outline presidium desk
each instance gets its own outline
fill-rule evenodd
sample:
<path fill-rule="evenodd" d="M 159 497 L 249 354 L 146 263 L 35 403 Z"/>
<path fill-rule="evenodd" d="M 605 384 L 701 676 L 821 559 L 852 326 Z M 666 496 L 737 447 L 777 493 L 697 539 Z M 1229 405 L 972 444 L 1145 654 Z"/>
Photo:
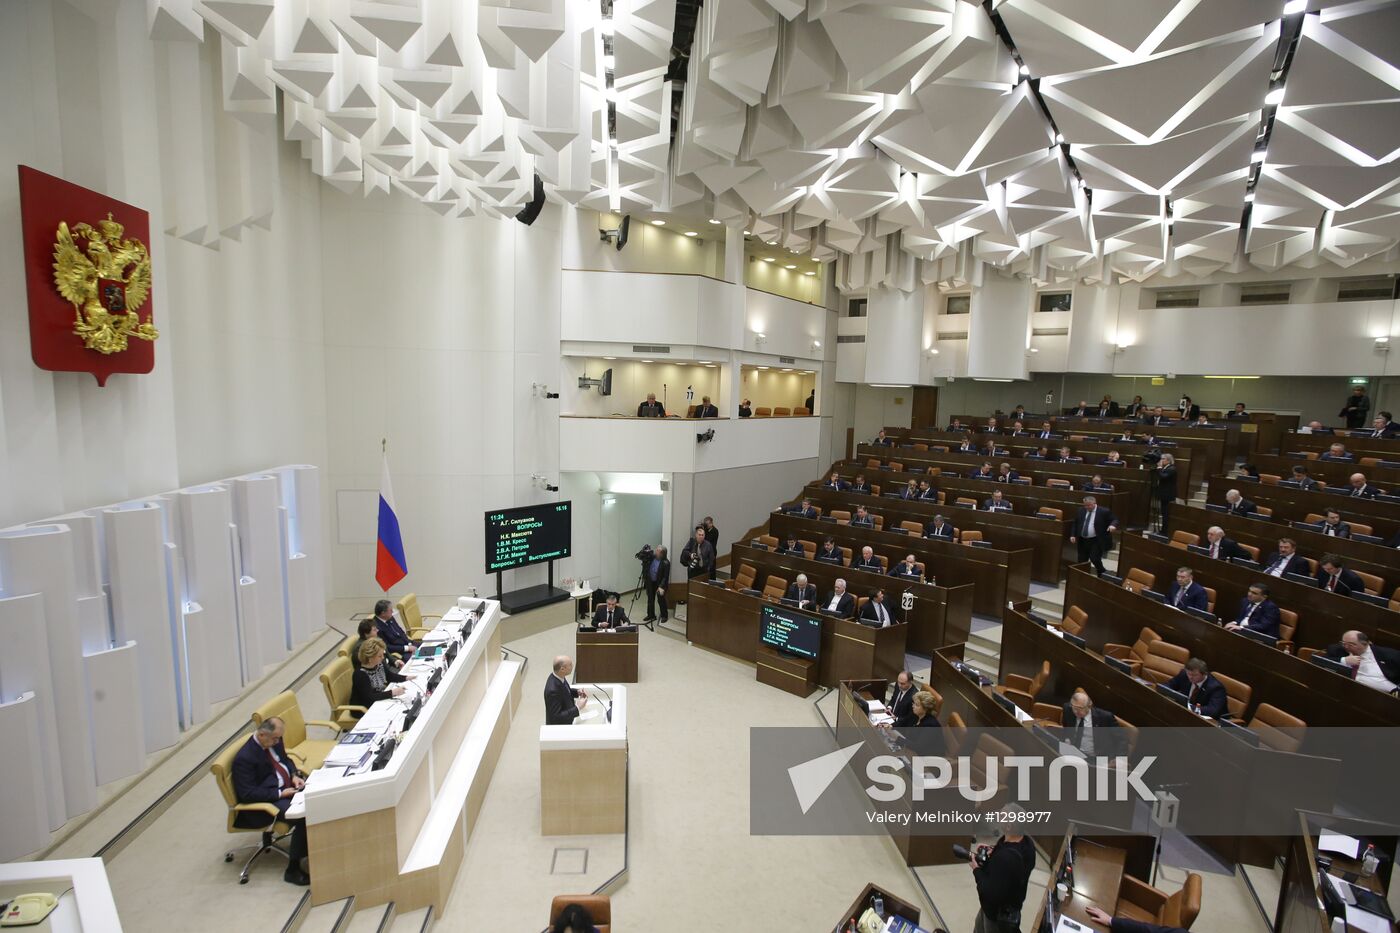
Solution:
<path fill-rule="evenodd" d="M 431 905 L 440 915 L 456 875 L 515 711 L 519 707 L 521 663 L 502 659 L 500 630 L 501 608 L 497 601 L 462 598 L 440 621 L 439 626 L 461 625 L 465 610 L 483 608 L 483 615 L 384 768 L 350 776 L 317 774 L 305 792 L 312 902 L 315 906 L 354 895 L 359 908 L 394 902 L 402 913 Z"/>
<path fill-rule="evenodd" d="M 575 687 L 585 691 L 587 702 L 576 721 L 566 725 L 545 725 L 540 727 L 541 830 L 542 836 L 623 833 L 626 828 L 627 786 L 627 688 L 619 684 L 598 684 L 576 681 Z"/>

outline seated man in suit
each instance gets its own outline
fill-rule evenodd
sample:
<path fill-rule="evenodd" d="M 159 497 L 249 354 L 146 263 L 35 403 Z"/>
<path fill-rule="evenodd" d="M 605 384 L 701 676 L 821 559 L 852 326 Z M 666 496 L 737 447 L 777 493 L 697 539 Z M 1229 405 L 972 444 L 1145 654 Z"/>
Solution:
<path fill-rule="evenodd" d="M 984 511 L 1005 512 L 1010 512 L 1014 511 L 1013 504 L 1005 499 L 1002 489 L 994 490 L 991 497 L 983 501 L 982 506 Z"/>
<path fill-rule="evenodd" d="M 1169 591 L 1167 604 L 1179 609 L 1193 608 L 1203 611 L 1209 611 L 1208 604 L 1208 596 L 1203 587 L 1194 581 L 1193 571 L 1188 567 L 1180 567 L 1176 573 L 1176 577 Z"/>
<path fill-rule="evenodd" d="M 1004 449 L 998 448 L 995 439 L 991 437 L 987 437 L 985 444 L 979 448 L 977 452 L 986 457 L 996 457 L 1005 453 Z"/>
<path fill-rule="evenodd" d="M 803 518 L 816 519 L 818 515 L 809 498 L 803 497 L 796 506 L 789 506 L 784 510 L 789 514 L 793 514 Z"/>
<path fill-rule="evenodd" d="M 1043 440 L 1058 439 L 1059 435 L 1055 433 L 1055 418 L 1049 418 L 1043 426 L 1037 431 L 1035 436 Z"/>
<path fill-rule="evenodd" d="M 301 862 L 307 853 L 305 818 L 287 819 L 285 815 L 292 799 L 305 785 L 283 744 L 284 723 L 280 718 L 272 717 L 262 721 L 248 740 L 238 751 L 233 761 L 231 775 L 235 796 L 239 804 L 268 804 L 276 808 L 277 815 L 250 810 L 238 812 L 233 825 L 245 828 L 268 828 L 263 841 L 269 842 L 271 826 L 278 818 L 293 827 L 288 850 L 289 864 L 284 874 L 284 881 L 301 886 L 309 885 L 310 879 Z"/>
<path fill-rule="evenodd" d="M 849 490 L 856 493 L 871 494 L 871 487 L 863 473 L 858 473 L 850 486 Z"/>
<path fill-rule="evenodd" d="M 1355 461 L 1355 456 L 1346 451 L 1344 444 L 1339 443 L 1332 443 L 1327 451 L 1322 453 L 1318 458 L 1321 461 L 1331 461 L 1346 462 Z"/>
<path fill-rule="evenodd" d="M 702 397 L 701 405 L 696 407 L 695 416 L 699 418 L 718 418 L 719 414 L 717 406 L 713 405 L 710 397 L 707 395 Z"/>
<path fill-rule="evenodd" d="M 923 537 L 949 540 L 953 540 L 953 526 L 940 514 L 936 514 L 931 522 L 925 524 Z"/>
<path fill-rule="evenodd" d="M 1319 421 L 1313 421 L 1303 428 L 1298 429 L 1298 433 L 1303 434 L 1331 434 L 1335 433 L 1333 429 L 1324 425 Z"/>
<path fill-rule="evenodd" d="M 665 410 L 661 403 L 656 400 L 654 393 L 648 393 L 644 402 L 639 404 L 637 412 L 637 417 L 665 417 Z"/>
<path fill-rule="evenodd" d="M 822 545 L 818 549 L 815 559 L 820 561 L 839 565 L 843 563 L 843 555 L 836 543 L 833 536 L 829 535 L 824 538 Z"/>
<path fill-rule="evenodd" d="M 879 573 L 883 573 L 883 566 L 880 559 L 873 554 L 873 550 L 871 546 L 867 545 L 862 547 L 861 554 L 852 561 L 851 568 L 858 569 L 868 570 Z"/>
<path fill-rule="evenodd" d="M 1284 537 L 1278 540 L 1276 551 L 1268 555 L 1261 563 L 1264 572 L 1272 577 L 1280 578 L 1287 574 L 1307 575 L 1311 573 L 1309 562 L 1296 552 L 1296 543 L 1293 539 Z"/>
<path fill-rule="evenodd" d="M 966 431 L 967 429 L 958 418 L 954 418 L 946 429 L 949 432 Z"/>
<path fill-rule="evenodd" d="M 899 672 L 884 699 L 890 715 L 897 719 L 909 714 L 913 697 L 916 690 L 911 673 L 908 669 Z"/>
<path fill-rule="evenodd" d="M 1101 475 L 1095 474 L 1081 484 L 1081 491 L 1090 492 L 1112 492 L 1114 487 L 1106 482 Z"/>
<path fill-rule="evenodd" d="M 1313 527 L 1321 533 L 1327 536 L 1345 538 L 1351 538 L 1351 528 L 1350 524 L 1341 520 L 1341 514 L 1338 509 L 1329 507 L 1325 511 L 1324 521 Z"/>
<path fill-rule="evenodd" d="M 1202 414 L 1197 417 L 1194 421 L 1189 424 L 1190 427 L 1203 428 L 1208 428 L 1213 426 L 1206 415 Z"/>
<path fill-rule="evenodd" d="M 1100 465 L 1105 465 L 1117 467 L 1122 467 L 1126 465 L 1119 451 L 1115 450 L 1110 450 L 1105 457 L 1100 461 Z"/>
<path fill-rule="evenodd" d="M 990 462 L 984 462 L 977 470 L 970 474 L 970 478 L 989 480 L 993 479 L 996 475 L 994 468 Z"/>
<path fill-rule="evenodd" d="M 989 435 L 996 435 L 1000 430 L 998 422 L 995 417 L 988 417 L 983 433 Z"/>
<path fill-rule="evenodd" d="M 1096 415 L 1097 411 L 1090 408 L 1085 400 L 1081 400 L 1077 407 L 1073 408 L 1069 413 L 1073 417 L 1087 417 L 1092 414 Z"/>
<path fill-rule="evenodd" d="M 1275 638 L 1279 638 L 1281 616 L 1278 606 L 1270 599 L 1268 587 L 1260 582 L 1249 586 L 1246 597 L 1241 600 L 1236 620 L 1225 625 L 1225 629 L 1233 631 L 1246 629 Z"/>
<path fill-rule="evenodd" d="M 907 554 L 905 558 L 894 565 L 891 569 L 889 575 L 892 576 L 918 580 L 923 576 L 918 565 L 914 554 Z"/>
<path fill-rule="evenodd" d="M 884 429 L 881 429 L 871 443 L 875 446 L 894 446 L 894 440 L 886 436 Z"/>
<path fill-rule="evenodd" d="M 1153 408 L 1152 413 L 1146 418 L 1145 423 L 1154 426 L 1164 426 L 1170 424 L 1172 419 L 1165 415 L 1163 407 L 1158 406 Z"/>
<path fill-rule="evenodd" d="M 1122 412 L 1122 417 L 1132 418 L 1136 418 L 1146 409 L 1141 395 L 1135 395 L 1133 399 L 1129 404 L 1125 406 Z"/>
<path fill-rule="evenodd" d="M 1101 418 L 1118 417 L 1120 412 L 1118 404 L 1112 400 L 1111 395 L 1105 395 L 1101 401 L 1095 413 L 1097 417 Z"/>
<path fill-rule="evenodd" d="M 847 491 L 850 487 L 845 481 L 841 479 L 838 472 L 833 470 L 826 481 L 822 484 L 824 488 L 832 489 L 838 491 Z"/>
<path fill-rule="evenodd" d="M 1061 725 L 1069 733 L 1065 740 L 1089 757 L 1100 756 L 1111 758 L 1125 753 L 1122 731 L 1118 726 L 1116 718 L 1111 712 L 1094 706 L 1086 691 L 1079 689 L 1074 692 L 1069 703 L 1063 704 Z"/>
<path fill-rule="evenodd" d="M 1310 476 L 1307 466 L 1300 464 L 1292 467 L 1291 476 L 1291 481 L 1297 483 L 1300 489 L 1312 491 L 1317 488 L 1317 481 Z"/>
<path fill-rule="evenodd" d="M 1012 411 L 1010 417 L 1014 420 L 1024 420 L 1026 413 L 1024 405 L 1018 404 Z"/>
<path fill-rule="evenodd" d="M 1210 557 L 1214 559 L 1226 559 L 1235 558 L 1250 559 L 1249 554 L 1234 541 L 1226 536 L 1224 530 L 1218 526 L 1211 526 L 1207 532 L 1207 541 L 1204 546 L 1208 549 Z"/>
<path fill-rule="evenodd" d="M 1349 480 L 1350 486 L 1349 496 L 1355 498 L 1373 499 L 1380 495 L 1384 494 L 1384 490 L 1368 483 L 1364 474 L 1358 472 L 1351 475 Z"/>
<path fill-rule="evenodd" d="M 789 555 L 800 558 L 806 558 L 807 556 L 803 547 L 795 536 L 790 534 L 787 538 L 778 545 L 775 553 Z"/>
<path fill-rule="evenodd" d="M 918 492 L 917 498 L 921 500 L 936 500 L 937 496 L 937 491 L 932 488 L 928 480 L 919 480 L 917 488 Z"/>
<path fill-rule="evenodd" d="M 920 496 L 920 492 L 917 480 L 910 478 L 905 487 L 900 494 L 900 498 L 906 500 L 917 500 Z"/>
<path fill-rule="evenodd" d="M 1400 651 L 1375 645 L 1364 632 L 1354 630 L 1345 632 L 1340 643 L 1329 646 L 1326 651 L 1326 657 L 1352 667 L 1356 681 L 1374 689 L 1395 695 L 1400 684 Z"/>
<path fill-rule="evenodd" d="M 1028 434 L 1022 421 L 1016 419 L 1008 432 L 1012 436 L 1027 436 Z"/>
<path fill-rule="evenodd" d="M 1387 411 L 1381 411 L 1372 421 L 1370 436 L 1377 438 L 1387 438 L 1395 436 L 1400 427 L 1392 419 L 1391 413 Z"/>
<path fill-rule="evenodd" d="M 1026 459 L 1045 460 L 1050 459 L 1050 452 L 1048 446 L 1039 446 L 1034 452 L 1026 453 Z"/>
<path fill-rule="evenodd" d="M 883 589 L 876 589 L 859 611 L 858 621 L 862 624 L 875 628 L 881 628 L 889 626 L 894 621 L 889 608 L 885 603 L 885 594 Z"/>
<path fill-rule="evenodd" d="M 388 652 L 399 655 L 406 660 L 414 651 L 416 643 L 411 641 L 406 631 L 395 617 L 392 603 L 386 599 L 381 599 L 375 602 L 373 617 L 381 639 L 385 642 Z"/>
<path fill-rule="evenodd" d="M 625 611 L 618 603 L 618 596 L 614 593 L 607 593 L 605 605 L 597 607 L 593 617 L 593 625 L 600 630 L 607 630 L 630 624 Z"/>
<path fill-rule="evenodd" d="M 875 528 L 874 518 L 868 512 L 865 506 L 859 506 L 849 523 L 855 527 L 864 527 Z"/>
<path fill-rule="evenodd" d="M 1252 415 L 1247 411 L 1244 403 L 1240 402 L 1236 403 L 1232 411 L 1227 413 L 1227 419 L 1231 420 L 1246 421 L 1252 420 Z"/>
<path fill-rule="evenodd" d="M 1208 665 L 1201 659 L 1193 657 L 1187 661 L 1182 670 L 1166 684 L 1167 688 L 1187 696 L 1189 708 L 1206 718 L 1220 718 L 1226 715 L 1228 708 L 1228 694 L 1223 684 L 1210 674 Z"/>
<path fill-rule="evenodd" d="M 822 608 L 845 618 L 853 618 L 855 613 L 855 598 L 846 591 L 846 583 L 844 579 L 839 578 L 835 580 L 833 591 L 826 596 L 822 603 Z"/>
<path fill-rule="evenodd" d="M 1245 499 L 1237 489 L 1229 489 L 1225 495 L 1226 503 L 1226 511 L 1231 514 L 1244 515 L 1257 512 L 1257 506 L 1251 500 Z"/>
<path fill-rule="evenodd" d="M 816 587 L 808 582 L 806 574 L 799 574 L 794 583 L 790 585 L 785 595 L 787 599 L 796 601 L 799 608 L 816 608 L 817 592 Z"/>
<path fill-rule="evenodd" d="M 1124 443 L 1139 443 L 1141 439 L 1133 434 L 1132 428 L 1125 425 L 1124 429 L 1120 436 L 1115 442 Z"/>
<path fill-rule="evenodd" d="M 963 438 L 959 445 L 953 449 L 954 452 L 961 453 L 976 453 L 978 448 L 970 436 Z"/>
<path fill-rule="evenodd" d="M 1009 463 L 1003 462 L 1000 466 L 994 481 L 1001 483 L 1012 483 L 1019 479 L 1019 473 L 1013 469 Z"/>
<path fill-rule="evenodd" d="M 1083 457 L 1074 456 L 1071 450 L 1068 446 L 1062 446 L 1059 450 L 1056 461 L 1062 463 L 1082 462 Z"/>
<path fill-rule="evenodd" d="M 1365 591 L 1365 583 L 1353 570 L 1346 568 L 1344 558 L 1335 554 L 1325 554 L 1320 561 L 1316 581 L 1319 588 L 1344 595 Z"/>

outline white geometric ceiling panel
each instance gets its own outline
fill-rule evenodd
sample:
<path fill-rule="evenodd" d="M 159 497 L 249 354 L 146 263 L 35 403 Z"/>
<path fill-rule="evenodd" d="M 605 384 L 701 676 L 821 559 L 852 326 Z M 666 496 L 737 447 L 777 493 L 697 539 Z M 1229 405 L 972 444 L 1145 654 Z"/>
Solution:
<path fill-rule="evenodd" d="M 444 216 L 512 215 L 529 199 L 536 176 L 550 199 L 602 210 L 666 212 L 682 205 L 823 260 L 860 257 L 842 267 L 850 282 L 973 280 L 984 262 L 1033 278 L 1146 278 L 1157 273 L 1328 262 L 1348 265 L 1395 247 L 1400 227 L 1400 2 L 1311 0 L 1306 14 L 1282 18 L 1283 0 L 710 0 L 612 0 L 606 18 L 599 0 L 148 0 L 152 39 L 191 42 L 217 34 L 225 108 L 245 121 L 275 120 L 319 176 L 343 191 L 407 194 Z M 1281 104 L 1270 110 L 1273 70 L 1297 32 Z"/>

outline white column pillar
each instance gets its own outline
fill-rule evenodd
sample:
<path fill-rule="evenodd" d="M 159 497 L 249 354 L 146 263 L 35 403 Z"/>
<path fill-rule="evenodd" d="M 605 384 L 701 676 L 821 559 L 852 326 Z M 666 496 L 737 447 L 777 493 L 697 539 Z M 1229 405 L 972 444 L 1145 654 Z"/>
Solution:
<path fill-rule="evenodd" d="M 1118 305 L 1121 291 L 1118 286 L 1078 284 L 1072 291 L 1071 319 L 1065 372 L 1106 373 L 1112 370 L 1112 341 L 1117 327 Z"/>
<path fill-rule="evenodd" d="M 879 383 L 912 384 L 919 382 L 923 329 L 925 289 L 920 285 L 909 292 L 883 286 L 870 289 L 868 295 L 864 383 Z"/>
<path fill-rule="evenodd" d="M 987 269 L 980 286 L 974 288 L 971 297 L 968 348 L 968 375 L 972 378 L 1028 379 L 1027 348 L 1029 343 L 1034 286 L 1030 279 L 1006 278 Z"/>

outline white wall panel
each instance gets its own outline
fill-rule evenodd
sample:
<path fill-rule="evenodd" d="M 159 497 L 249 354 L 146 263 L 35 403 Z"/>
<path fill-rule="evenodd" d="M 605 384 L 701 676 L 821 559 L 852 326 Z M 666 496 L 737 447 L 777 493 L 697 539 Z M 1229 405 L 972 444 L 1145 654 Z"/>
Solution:
<path fill-rule="evenodd" d="M 562 340 L 617 342 L 627 344 L 699 344 L 701 302 L 702 294 L 709 295 L 712 290 L 703 284 L 720 285 L 698 276 L 565 270 L 562 274 L 563 293 L 569 297 L 562 308 L 561 335 Z"/>
<path fill-rule="evenodd" d="M 40 757 L 32 754 L 0 754 L 0 786 L 5 790 L 0 795 L 0 861 L 16 860 L 44 848 L 49 842 L 49 828 L 45 824 L 45 814 L 51 809 L 47 799 L 49 790 L 58 791 L 57 785 L 46 781 Z M 7 749 L 34 749 L 40 747 L 40 704 L 34 693 L 27 693 L 11 701 L 0 702 L 0 745 Z"/>
<path fill-rule="evenodd" d="M 818 342 L 825 344 L 828 318 L 832 313 L 823 307 L 794 300 L 754 289 L 744 289 L 744 324 L 743 342 L 737 349 L 760 353 L 794 357 L 799 360 L 818 361 L 826 357 L 824 348 L 814 348 L 813 343 Z M 761 345 L 756 337 L 757 332 L 766 335 Z"/>
<path fill-rule="evenodd" d="M 145 690 L 142 653 L 136 642 L 127 643 L 84 657 L 84 664 L 88 680 L 88 705 L 94 732 L 94 752 L 98 784 L 104 784 L 140 773 L 145 763 L 146 749 L 151 745 L 145 734 L 143 711 Z"/>
<path fill-rule="evenodd" d="M 264 631 L 259 616 L 261 605 L 258 592 L 258 583 L 252 576 L 244 575 L 239 580 L 237 591 L 237 600 L 244 683 L 250 682 L 262 676 L 263 668 L 258 659 L 262 656 Z"/>
<path fill-rule="evenodd" d="M 266 665 L 281 661 L 288 655 L 289 637 L 284 600 L 285 584 L 279 485 L 275 475 L 259 474 L 233 479 L 235 521 L 238 526 L 243 575 L 252 577 L 258 584 L 254 591 L 257 603 L 255 618 L 258 629 L 256 641 L 258 654 L 252 656 L 249 670 L 256 680 Z"/>
<path fill-rule="evenodd" d="M 104 512 L 115 638 L 117 644 L 135 643 L 141 674 L 141 710 L 147 753 L 168 747 L 178 742 L 180 730 L 175 633 L 175 620 L 171 618 L 170 585 L 163 510 L 154 503 L 142 503 L 138 508 L 110 509 Z"/>
<path fill-rule="evenodd" d="M 326 584 L 327 579 L 326 552 L 326 519 L 323 500 L 320 470 L 314 466 L 301 464 L 282 468 L 284 498 L 290 490 L 293 521 L 292 554 L 302 554 L 307 564 L 304 596 L 307 606 L 304 622 L 304 638 L 314 637 L 325 624 Z"/>
<path fill-rule="evenodd" d="M 65 814 L 70 818 L 94 808 L 97 800 L 91 726 L 87 715 L 85 675 L 82 665 L 83 648 L 79 632 L 72 535 L 67 526 L 58 524 L 0 530 L 0 591 L 5 595 L 43 594 L 48 641 L 48 659 L 52 681 L 65 687 L 53 693 L 61 763 L 61 776 L 48 775 L 52 782 L 50 794 L 61 794 Z"/>
<path fill-rule="evenodd" d="M 560 469 L 567 471 L 688 473 L 819 456 L 820 418 L 780 418 L 691 421 L 668 419 L 597 419 L 560 418 Z M 696 442 L 696 434 L 714 429 L 715 440 L 702 444 Z"/>
<path fill-rule="evenodd" d="M 243 682 L 240 661 L 241 650 L 238 635 L 236 596 L 236 572 L 230 528 L 232 516 L 232 493 L 227 485 L 214 484 L 182 490 L 173 497 L 177 507 L 185 586 L 183 600 L 200 606 L 198 624 L 200 647 L 192 651 L 187 641 L 190 637 L 188 620 L 186 626 L 187 660 L 196 655 L 200 663 L 191 663 L 189 670 L 191 699 L 198 688 L 205 696 L 208 704 L 236 696 Z"/>
<path fill-rule="evenodd" d="M 982 285 L 972 293 L 967 346 L 968 360 L 968 373 L 971 377 L 1024 379 L 1028 376 L 1027 355 L 1031 329 L 1030 320 L 1035 285 L 1028 279 L 1012 278 L 988 272 L 984 277 Z"/>
<path fill-rule="evenodd" d="M 23 746 L 37 750 L 33 755 L 45 774 L 56 780 L 62 771 L 54 699 L 55 692 L 49 664 L 47 629 L 44 616 L 44 598 L 39 593 L 0 599 L 0 643 L 13 647 L 0 653 L 0 702 L 13 702 L 27 693 L 35 697 L 35 718 L 40 727 L 38 746 Z M 47 799 L 47 829 L 57 829 L 66 819 L 61 795 L 45 795 Z M 33 804 L 37 809 L 45 803 L 45 799 L 34 799 Z M 14 650 L 13 646 L 24 646 L 24 650 Z"/>

